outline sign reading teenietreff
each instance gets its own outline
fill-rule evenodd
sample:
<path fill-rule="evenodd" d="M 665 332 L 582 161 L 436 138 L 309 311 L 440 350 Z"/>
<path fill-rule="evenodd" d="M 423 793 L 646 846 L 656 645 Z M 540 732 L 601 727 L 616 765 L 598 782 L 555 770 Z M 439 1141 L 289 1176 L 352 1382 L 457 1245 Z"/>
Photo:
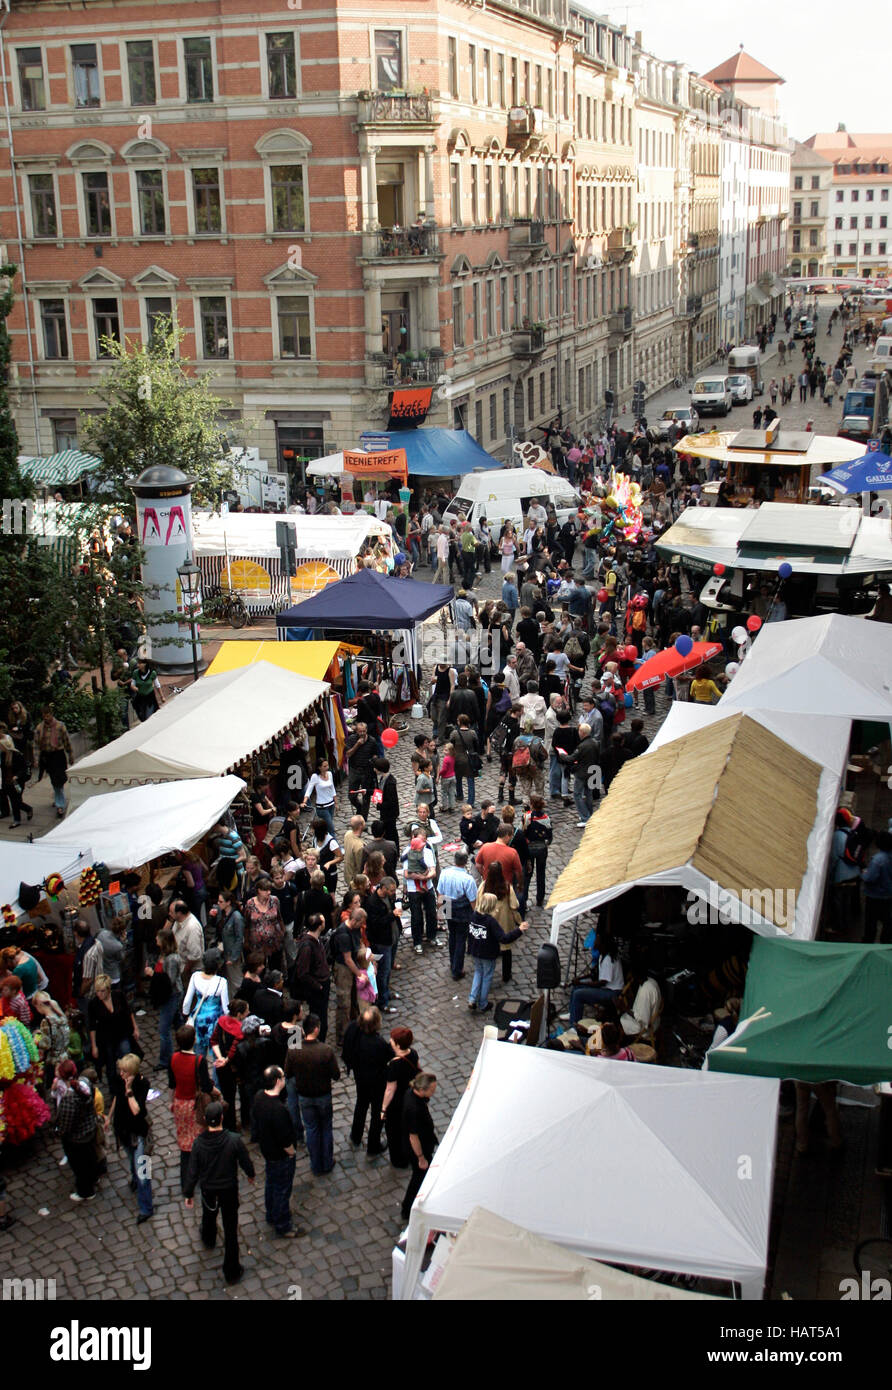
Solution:
<path fill-rule="evenodd" d="M 407 458 L 405 449 L 397 449 L 369 454 L 344 450 L 344 471 L 356 477 L 393 476 L 405 480 L 407 476 Z"/>
<path fill-rule="evenodd" d="M 396 388 L 391 393 L 388 429 L 409 426 L 420 425 L 426 418 L 431 406 L 433 387 L 414 387 Z"/>

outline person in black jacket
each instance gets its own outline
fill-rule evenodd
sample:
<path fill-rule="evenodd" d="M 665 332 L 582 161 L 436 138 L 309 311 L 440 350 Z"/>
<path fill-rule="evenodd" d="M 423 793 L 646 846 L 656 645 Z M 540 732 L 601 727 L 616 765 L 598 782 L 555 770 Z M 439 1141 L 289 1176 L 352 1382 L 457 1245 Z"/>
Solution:
<path fill-rule="evenodd" d="M 437 1079 L 433 1073 L 421 1071 L 414 1077 L 403 1100 L 403 1130 L 404 1148 L 409 1157 L 412 1168 L 412 1174 L 401 1207 L 401 1214 L 404 1221 L 408 1221 L 413 1203 L 421 1187 L 438 1142 L 429 1110 L 429 1103 L 436 1091 Z"/>
<path fill-rule="evenodd" d="M 396 912 L 395 903 L 397 888 L 396 879 L 386 876 L 365 897 L 362 904 L 366 912 L 366 933 L 370 948 L 378 959 L 376 978 L 379 1002 L 384 1014 L 394 1014 L 398 1011 L 391 1003 L 390 981 L 394 952 L 394 941 L 401 930 L 401 920 Z"/>
<path fill-rule="evenodd" d="M 377 745 L 369 738 L 366 723 L 358 722 L 355 726 L 355 738 L 346 748 L 345 757 L 348 764 L 348 795 L 355 812 L 365 820 L 368 816 L 371 795 L 376 785 L 374 764 L 378 759 Z"/>
<path fill-rule="evenodd" d="M 483 893 L 478 898 L 470 921 L 468 951 L 474 963 L 474 973 L 468 1003 L 469 1010 L 485 1012 L 492 1008 L 492 1003 L 488 1001 L 488 995 L 501 946 L 510 944 L 528 929 L 528 923 L 524 920 L 512 932 L 504 932 L 492 913 L 496 906 L 496 895 Z"/>
<path fill-rule="evenodd" d="M 381 801 L 379 809 L 379 816 L 382 827 L 381 838 L 394 844 L 397 854 L 399 853 L 399 843 L 398 822 L 400 810 L 397 781 L 391 771 L 389 760 L 383 756 L 375 759 L 373 766 L 380 780 Z M 377 822 L 372 822 L 372 834 L 377 837 L 376 826 Z"/>
<path fill-rule="evenodd" d="M 253 1164 L 241 1137 L 223 1129 L 223 1105 L 212 1101 L 204 1112 L 208 1130 L 198 1135 L 193 1146 L 184 1188 L 186 1209 L 194 1206 L 193 1196 L 196 1186 L 200 1186 L 202 1205 L 201 1240 L 206 1249 L 214 1249 L 217 1236 L 217 1213 L 222 1217 L 224 1240 L 223 1275 L 228 1284 L 238 1283 L 244 1272 L 239 1260 L 238 1237 L 238 1167 L 242 1168 L 250 1182 L 254 1182 L 255 1172 Z"/>
<path fill-rule="evenodd" d="M 367 1113 L 371 1107 L 367 1154 L 371 1157 L 385 1152 L 387 1146 L 381 1142 L 382 1113 L 384 1093 L 387 1082 L 387 1068 L 392 1055 L 391 1047 L 380 1034 L 382 1019 L 380 1011 L 374 1006 L 363 1007 L 359 1019 L 350 1023 L 345 1033 L 342 1054 L 345 1065 L 354 1075 L 356 1086 L 356 1099 L 350 1136 L 354 1148 L 362 1145 Z"/>
<path fill-rule="evenodd" d="M 147 1107 L 149 1083 L 140 1073 L 140 1059 L 132 1052 L 118 1059 L 115 1077 L 109 1079 L 112 1101 L 105 1123 L 112 1126 L 118 1143 L 127 1152 L 131 1171 L 131 1188 L 136 1191 L 139 1214 L 137 1218 L 138 1226 L 153 1216 L 153 1198 L 151 1181 L 147 1174 L 150 1168 L 145 1159 L 150 1129 Z"/>
<path fill-rule="evenodd" d="M 253 1118 L 259 1146 L 266 1163 L 265 1210 L 267 1224 L 272 1225 L 277 1237 L 292 1239 L 304 1233 L 303 1228 L 294 1228 L 290 1207 L 296 1161 L 295 1131 L 292 1119 L 284 1100 L 285 1076 L 281 1066 L 274 1065 L 266 1068 L 263 1076 L 264 1090 L 254 1098 Z"/>

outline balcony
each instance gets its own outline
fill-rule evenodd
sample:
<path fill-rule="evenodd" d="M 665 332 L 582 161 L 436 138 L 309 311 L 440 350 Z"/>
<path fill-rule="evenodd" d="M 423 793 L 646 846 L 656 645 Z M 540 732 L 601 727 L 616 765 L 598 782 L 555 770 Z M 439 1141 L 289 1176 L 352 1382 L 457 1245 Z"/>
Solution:
<path fill-rule="evenodd" d="M 700 240 L 698 234 L 694 233 L 690 233 L 687 238 L 687 248 L 689 252 L 694 252 L 699 249 Z"/>
<path fill-rule="evenodd" d="M 538 257 L 546 248 L 544 222 L 523 218 L 514 218 L 509 229 L 508 255 L 510 260 L 523 262 Z"/>
<path fill-rule="evenodd" d="M 633 330 L 633 312 L 631 307 L 624 307 L 608 315 L 608 334 L 611 341 L 609 345 L 612 349 L 617 347 L 631 335 Z"/>
<path fill-rule="evenodd" d="M 358 123 L 362 126 L 368 125 L 405 126 L 436 126 L 430 94 L 409 94 L 393 92 L 373 92 L 365 91 L 359 93 Z"/>
<path fill-rule="evenodd" d="M 614 227 L 608 234 L 607 241 L 607 256 L 609 261 L 614 264 L 623 264 L 629 262 L 634 257 L 633 231 L 630 226 Z"/>
<path fill-rule="evenodd" d="M 538 324 L 527 326 L 514 332 L 511 338 L 511 345 L 512 355 L 518 358 L 531 360 L 540 356 L 545 351 L 545 325 Z"/>
<path fill-rule="evenodd" d="M 700 316 L 703 305 L 702 296 L 696 295 L 689 295 L 680 301 L 679 306 L 679 316 L 685 318 L 696 318 Z"/>
<path fill-rule="evenodd" d="M 389 359 L 382 354 L 370 360 L 368 378 L 373 385 L 389 387 L 415 383 L 435 385 L 443 370 L 443 356 L 417 356 L 407 352 Z"/>
<path fill-rule="evenodd" d="M 437 228 L 429 223 L 421 226 L 384 228 L 379 229 L 375 235 L 375 246 L 372 254 L 375 259 L 404 260 L 437 256 L 439 252 Z"/>
<path fill-rule="evenodd" d="M 542 135 L 545 123 L 545 114 L 543 109 L 529 106 L 517 106 L 509 108 L 507 121 L 506 144 L 510 149 L 523 149 L 534 138 Z"/>

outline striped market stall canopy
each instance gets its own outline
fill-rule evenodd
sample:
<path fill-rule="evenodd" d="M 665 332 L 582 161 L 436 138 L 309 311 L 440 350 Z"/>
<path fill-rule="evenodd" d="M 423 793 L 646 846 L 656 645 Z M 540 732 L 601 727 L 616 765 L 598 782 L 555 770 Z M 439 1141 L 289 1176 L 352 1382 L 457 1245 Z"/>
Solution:
<path fill-rule="evenodd" d="M 50 456 L 33 458 L 20 462 L 19 466 L 21 474 L 40 486 L 47 487 L 68 486 L 78 482 L 87 474 L 96 470 L 100 465 L 101 459 L 77 450 L 68 449 Z"/>

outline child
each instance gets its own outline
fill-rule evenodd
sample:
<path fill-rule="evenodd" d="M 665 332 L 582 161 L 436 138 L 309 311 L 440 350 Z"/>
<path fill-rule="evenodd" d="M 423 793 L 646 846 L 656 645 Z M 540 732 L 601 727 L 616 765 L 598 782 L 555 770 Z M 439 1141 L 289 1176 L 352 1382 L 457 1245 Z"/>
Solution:
<path fill-rule="evenodd" d="M 371 951 L 368 947 L 362 947 L 358 954 L 358 963 L 361 971 L 356 977 L 357 1001 L 375 1004 L 377 997 L 376 968 Z"/>
<path fill-rule="evenodd" d="M 413 878 L 417 892 L 424 892 L 428 884 L 426 880 L 416 876 L 423 875 L 427 872 L 427 866 L 424 859 L 424 852 L 426 845 L 426 838 L 421 835 L 415 835 L 411 840 L 407 859 L 406 876 Z"/>
<path fill-rule="evenodd" d="M 462 807 L 462 815 L 459 822 L 459 834 L 461 839 L 470 853 L 474 851 L 475 833 L 475 813 L 473 807 L 466 802 Z"/>
<path fill-rule="evenodd" d="M 451 742 L 447 742 L 444 747 L 440 765 L 439 781 L 442 798 L 441 806 L 444 811 L 453 811 L 456 806 L 456 782 L 454 756 L 454 746 Z"/>
<path fill-rule="evenodd" d="M 430 771 L 431 766 L 429 761 L 419 759 L 417 766 L 417 772 L 415 784 L 415 794 L 416 810 L 420 804 L 425 804 L 430 808 L 434 794 L 433 780 Z M 413 757 L 413 765 L 416 759 Z"/>

